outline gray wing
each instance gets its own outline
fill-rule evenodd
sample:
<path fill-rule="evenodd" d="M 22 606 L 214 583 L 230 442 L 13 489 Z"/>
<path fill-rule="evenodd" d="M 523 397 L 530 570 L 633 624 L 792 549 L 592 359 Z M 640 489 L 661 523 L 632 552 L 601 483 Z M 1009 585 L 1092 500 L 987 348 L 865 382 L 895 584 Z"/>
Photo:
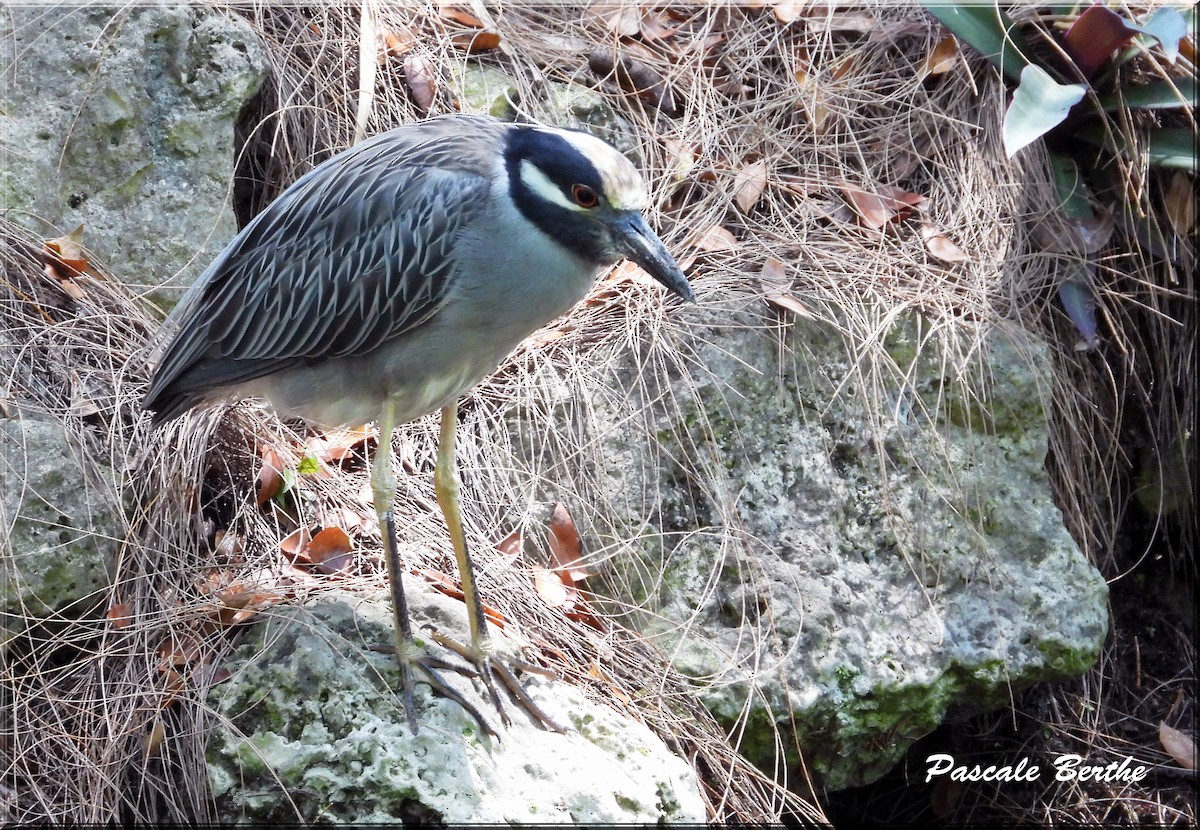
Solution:
<path fill-rule="evenodd" d="M 443 144 L 390 146 L 386 134 L 310 172 L 254 219 L 212 264 L 178 308 L 177 331 L 164 353 L 143 406 L 156 411 L 156 420 L 165 420 L 196 402 L 207 391 L 262 376 L 297 363 L 312 363 L 331 357 L 364 354 L 428 320 L 444 302 L 454 276 L 456 238 L 488 196 L 489 181 L 470 158 L 451 159 Z"/>

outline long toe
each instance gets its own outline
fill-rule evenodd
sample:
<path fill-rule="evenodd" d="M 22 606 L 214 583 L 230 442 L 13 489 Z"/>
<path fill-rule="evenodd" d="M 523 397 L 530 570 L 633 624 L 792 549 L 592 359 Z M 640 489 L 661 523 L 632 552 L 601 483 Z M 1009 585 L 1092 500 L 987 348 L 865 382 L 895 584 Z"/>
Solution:
<path fill-rule="evenodd" d="M 484 732 L 497 739 L 500 735 L 481 713 L 479 708 L 443 678 L 443 672 L 452 672 L 473 679 L 481 675 L 473 665 L 465 665 L 445 660 L 417 649 L 400 649 L 390 646 L 373 646 L 373 650 L 395 654 L 401 673 L 401 695 L 407 718 L 414 735 L 419 734 L 419 730 L 414 699 L 414 687 L 418 679 L 415 674 L 420 673 L 419 681 L 427 683 L 435 693 L 456 703 L 472 717 Z"/>
<path fill-rule="evenodd" d="M 472 648 L 436 631 L 429 631 L 430 637 L 441 645 L 453 651 L 474 665 L 479 670 L 477 675 L 506 727 L 511 722 L 496 683 L 497 677 L 509 693 L 509 696 L 520 706 L 534 723 L 550 731 L 564 734 L 568 729 L 559 725 L 534 702 L 514 673 L 514 669 L 539 674 L 552 678 L 558 677 L 554 673 L 516 658 L 507 658 L 496 654 L 486 648 Z"/>

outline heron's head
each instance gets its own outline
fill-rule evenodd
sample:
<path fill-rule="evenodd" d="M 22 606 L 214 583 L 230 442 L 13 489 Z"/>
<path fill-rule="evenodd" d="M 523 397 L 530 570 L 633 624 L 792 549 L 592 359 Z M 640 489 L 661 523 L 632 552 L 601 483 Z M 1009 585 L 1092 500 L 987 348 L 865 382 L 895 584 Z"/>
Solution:
<path fill-rule="evenodd" d="M 509 132 L 504 155 L 511 197 L 520 211 L 546 234 L 583 259 L 601 267 L 628 257 L 670 290 L 687 300 L 694 300 L 694 294 L 671 254 L 641 214 L 650 204 L 645 181 L 632 162 L 605 141 L 580 131 L 553 128 L 518 126 Z"/>

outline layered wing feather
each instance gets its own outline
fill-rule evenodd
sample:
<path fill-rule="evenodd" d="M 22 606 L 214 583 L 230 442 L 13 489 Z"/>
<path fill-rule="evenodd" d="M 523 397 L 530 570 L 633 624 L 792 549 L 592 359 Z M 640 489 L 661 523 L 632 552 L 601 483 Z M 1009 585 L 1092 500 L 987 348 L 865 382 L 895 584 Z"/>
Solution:
<path fill-rule="evenodd" d="M 311 364 L 325 359 L 366 354 L 428 320 L 446 299 L 455 275 L 454 249 L 459 234 L 488 200 L 488 155 L 456 152 L 446 133 L 492 126 L 461 117 L 404 128 L 381 136 L 325 163 L 298 181 L 245 228 L 206 271 L 167 323 L 177 330 L 161 359 L 143 406 L 156 411 L 156 421 L 169 419 L 220 387 L 247 381 L 299 364 Z"/>

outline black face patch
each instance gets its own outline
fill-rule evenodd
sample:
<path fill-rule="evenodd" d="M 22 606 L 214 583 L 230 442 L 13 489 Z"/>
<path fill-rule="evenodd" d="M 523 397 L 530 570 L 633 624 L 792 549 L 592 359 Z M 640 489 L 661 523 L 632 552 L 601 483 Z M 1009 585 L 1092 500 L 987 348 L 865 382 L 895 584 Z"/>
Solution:
<path fill-rule="evenodd" d="M 572 185 L 581 184 L 591 188 L 598 193 L 603 193 L 604 189 L 599 173 L 590 160 L 571 143 L 558 134 L 528 127 L 519 127 L 510 132 L 505 154 L 510 180 L 519 179 L 518 173 L 521 161 L 529 160 L 561 189 L 565 198 L 570 199 Z"/>
<path fill-rule="evenodd" d="M 528 160 L 562 191 L 564 200 L 572 201 L 572 186 L 585 185 L 603 197 L 604 187 L 596 166 L 572 144 L 559 134 L 526 127 L 517 127 L 510 132 L 505 150 L 505 161 L 511 197 L 521 212 L 540 229 L 585 260 L 599 264 L 609 261 L 613 257 L 607 252 L 610 246 L 604 226 L 586 211 L 574 211 L 550 202 L 531 191 L 521 178 L 521 164 Z"/>

